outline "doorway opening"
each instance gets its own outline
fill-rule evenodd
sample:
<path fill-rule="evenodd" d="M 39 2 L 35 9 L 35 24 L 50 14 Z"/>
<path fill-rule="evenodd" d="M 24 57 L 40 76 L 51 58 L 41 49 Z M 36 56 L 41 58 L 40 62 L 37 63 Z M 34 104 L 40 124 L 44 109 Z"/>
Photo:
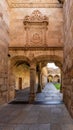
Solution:
<path fill-rule="evenodd" d="M 59 91 L 61 87 L 61 79 L 62 81 L 61 76 L 61 70 L 57 65 L 56 67 L 55 63 L 49 63 L 47 64 L 48 74 L 48 82 L 52 82 Z"/>

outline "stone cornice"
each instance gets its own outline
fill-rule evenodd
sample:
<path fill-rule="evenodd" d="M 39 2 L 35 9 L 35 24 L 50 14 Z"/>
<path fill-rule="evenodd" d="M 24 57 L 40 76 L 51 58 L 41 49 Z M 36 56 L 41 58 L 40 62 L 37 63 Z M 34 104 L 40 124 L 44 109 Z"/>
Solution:
<path fill-rule="evenodd" d="M 19 2 L 16 2 L 14 1 L 13 3 L 11 0 L 7 0 L 7 2 L 10 8 L 62 8 L 63 6 L 62 2 L 60 2 L 61 0 L 58 0 L 60 3 L 47 3 L 45 2 L 45 3 L 40 2 L 40 3 L 35 3 L 35 2 L 30 3 L 30 2 L 28 3 L 28 2 L 24 2 L 23 0 L 22 2 L 19 0 Z M 62 0 L 63 1 L 63 0 Z"/>
<path fill-rule="evenodd" d="M 41 51 L 54 50 L 61 50 L 62 52 L 63 48 L 64 47 L 9 47 L 9 51 L 33 51 L 38 50 L 36 51 Z"/>

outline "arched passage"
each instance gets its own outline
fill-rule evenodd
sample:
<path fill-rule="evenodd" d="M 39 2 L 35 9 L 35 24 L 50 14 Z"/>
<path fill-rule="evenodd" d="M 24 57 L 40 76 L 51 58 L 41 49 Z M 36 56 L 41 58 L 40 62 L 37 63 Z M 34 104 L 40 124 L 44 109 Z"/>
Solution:
<path fill-rule="evenodd" d="M 60 82 L 60 76 L 59 75 L 55 75 L 54 78 L 54 82 Z"/>
<path fill-rule="evenodd" d="M 25 90 L 23 89 L 27 90 L 29 88 L 30 84 L 30 61 L 27 57 L 21 56 L 13 56 L 15 57 L 10 57 L 9 60 L 9 100 L 11 100 L 15 98 L 17 90 Z"/>
<path fill-rule="evenodd" d="M 53 75 L 48 75 L 48 82 L 53 82 Z"/>
<path fill-rule="evenodd" d="M 43 55 L 36 57 L 32 60 L 32 63 L 34 63 L 36 66 L 37 69 L 36 69 L 38 73 L 37 74 L 38 75 L 38 89 L 37 92 L 41 92 L 43 87 L 44 88 L 44 85 L 43 86 L 41 81 L 42 71 L 41 71 L 42 69 L 48 62 L 55 62 L 61 68 L 61 71 L 62 71 L 62 62 L 64 61 L 62 59 L 61 57 L 58 56 L 46 55 L 44 57 Z M 34 89 L 34 87 L 33 86 L 30 86 L 31 88 Z M 35 91 L 33 90 L 33 93 L 35 93 Z M 43 76 L 46 78 L 46 75 Z M 31 77 L 33 76 L 31 75 Z M 33 100 L 35 100 L 35 98 Z M 32 80 L 33 81 L 33 79 Z M 36 80 L 36 79 L 35 80 Z M 32 94 L 31 94 L 32 95 Z M 35 95 L 35 94 L 34 94 Z"/>
<path fill-rule="evenodd" d="M 10 87 L 11 89 L 14 84 L 14 89 L 18 89 L 17 90 L 26 88 L 30 87 L 29 92 L 29 102 L 31 103 L 35 100 L 35 96 L 36 92 L 41 92 L 45 85 L 45 82 L 41 82 L 45 80 L 43 80 L 44 76 L 42 71 L 41 71 L 44 66 L 45 68 L 45 65 L 49 62 L 54 62 L 56 64 L 62 69 L 62 58 L 57 56 L 49 55 L 40 55 L 42 56 L 37 56 L 30 61 L 30 58 L 23 56 L 18 56 L 10 57 L 9 61 L 10 65 L 10 73 L 11 73 L 9 77 L 9 83 L 10 81 L 14 83 L 10 84 Z M 46 80 L 46 76 L 45 74 L 45 78 Z M 13 76 L 13 80 L 12 78 Z M 41 80 L 42 77 L 42 81 Z M 47 83 L 47 80 L 46 81 Z"/>

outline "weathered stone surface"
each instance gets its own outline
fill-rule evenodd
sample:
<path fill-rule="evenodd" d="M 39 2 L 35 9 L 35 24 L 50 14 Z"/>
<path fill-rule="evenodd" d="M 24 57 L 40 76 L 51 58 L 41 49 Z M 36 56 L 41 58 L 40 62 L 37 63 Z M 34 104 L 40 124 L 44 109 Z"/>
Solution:
<path fill-rule="evenodd" d="M 64 34 L 65 38 L 63 39 L 65 39 L 64 46 L 64 100 L 66 105 L 72 116 L 73 116 L 73 111 L 72 107 L 73 107 L 72 99 L 73 95 L 72 96 L 73 91 L 72 87 L 73 88 L 72 80 L 73 78 L 73 1 L 71 0 L 67 0 L 64 5 Z"/>
<path fill-rule="evenodd" d="M 41 44 L 41 42 L 38 44 L 31 44 L 31 43 L 30 41 L 29 43 L 30 45 L 27 46 L 37 47 L 35 46 L 39 47 L 40 46 L 45 47 L 43 46 L 51 47 L 55 47 L 53 46 L 59 47 L 61 46 L 62 48 L 63 44 L 63 36 L 62 38 L 63 32 L 63 15 L 62 8 L 52 8 L 54 9 L 50 8 L 43 8 L 43 11 L 42 8 L 38 8 L 40 9 L 38 11 L 44 16 L 48 18 L 48 25 L 47 29 L 48 27 L 47 32 L 45 29 L 43 33 L 42 30 L 42 28 L 40 32 L 40 28 L 43 26 L 39 26 L 38 32 L 37 33 L 37 29 L 35 33 L 34 27 L 32 31 L 31 28 L 30 30 L 31 26 L 29 26 L 30 28 L 28 30 L 28 34 L 26 35 L 26 31 L 23 23 L 25 17 L 27 16 L 31 17 L 33 13 L 36 10 L 32 8 L 31 9 L 30 7 L 28 12 L 28 8 L 23 8 L 21 11 L 21 8 L 12 8 L 10 14 L 10 22 L 11 20 L 10 24 L 11 22 L 10 26 L 11 24 L 10 29 L 10 33 L 11 39 L 10 46 L 14 46 L 18 47 L 18 46 L 22 47 L 26 47 L 28 43 L 26 42 L 26 36 L 27 38 L 29 42 L 30 38 L 30 35 L 32 38 L 32 35 L 30 34 L 38 33 L 42 42 Z M 44 36 L 46 36 L 46 41 L 44 46 L 43 41 Z M 35 29 L 36 27 L 36 25 L 38 24 L 34 24 Z M 43 34 L 43 38 L 42 36 Z"/>
<path fill-rule="evenodd" d="M 1 0 L 3 1 L 0 1 L 0 104 L 3 103 L 7 102 L 8 98 L 8 92 L 7 94 L 8 86 L 8 68 L 7 63 L 8 65 L 7 61 L 8 63 L 8 51 L 9 37 L 9 20 L 8 22 L 9 19 L 8 6 L 5 0 Z"/>
<path fill-rule="evenodd" d="M 9 101 L 13 99 L 15 95 L 15 87 L 17 90 L 19 86 L 18 81 L 19 78 L 22 78 L 23 82 L 22 83 L 23 88 L 30 86 L 30 80 L 32 82 L 31 86 L 34 86 L 35 82 L 35 80 L 37 84 L 37 74 L 36 74 L 35 78 L 33 73 L 31 77 L 30 76 L 30 70 L 31 62 L 36 64 L 36 67 L 40 61 L 43 65 L 43 63 L 52 62 L 52 61 L 58 64 L 61 68 L 62 70 L 63 58 L 63 53 L 64 55 L 64 59 L 63 76 L 64 87 L 63 85 L 64 93 L 64 100 L 69 110 L 72 114 L 73 106 L 73 99 L 72 94 L 73 96 L 73 90 L 72 86 L 73 86 L 72 82 L 73 78 L 73 49 L 73 16 L 72 18 L 73 12 L 73 1 L 71 0 L 66 0 L 64 4 L 64 10 L 61 8 L 56 8 L 58 7 L 62 7 L 59 1 L 57 0 L 47 0 L 45 4 L 44 0 L 31 1 L 15 0 L 8 0 L 9 2 L 9 7 L 7 4 L 6 0 L 2 0 L 1 2 L 0 0 L 0 55 L 0 96 L 3 102 L 7 99 Z M 24 62 L 29 66 L 26 70 L 26 67 L 22 67 L 19 71 L 18 65 L 23 63 L 24 65 Z M 44 86 L 47 78 L 45 76 L 41 76 L 45 78 L 43 78 L 43 85 L 41 86 Z M 9 59 L 7 58 L 8 52 L 8 43 L 9 45 Z M 35 7 L 40 7 L 36 11 Z M 64 54 L 63 51 L 63 42 L 64 44 Z M 64 20 L 63 17 L 63 10 L 64 12 Z M 64 33 L 63 30 L 63 23 L 64 25 Z M 29 20 L 24 18 L 28 18 L 32 20 Z M 66 41 L 63 41 L 63 34 L 64 36 L 64 40 Z M 9 42 L 9 35 L 11 40 Z M 27 7 L 25 8 L 20 8 L 22 7 Z M 48 7 L 52 7 L 53 8 L 48 8 Z M 33 90 L 34 92 L 34 87 L 33 88 L 32 92 Z M 35 79 L 33 82 L 34 77 Z M 9 34 L 10 31 L 10 36 Z"/>
<path fill-rule="evenodd" d="M 3 107 L 2 105 L 2 109 L 0 106 L 0 129 L 3 130 L 72 130 L 73 128 L 73 121 L 70 116 L 68 112 L 63 104 L 59 105 L 14 105 L 8 104 L 10 105 L 6 105 Z"/>
<path fill-rule="evenodd" d="M 32 7 L 37 8 L 44 8 L 42 7 L 49 8 L 55 8 L 56 7 L 61 8 L 62 6 L 62 4 L 57 0 L 52 0 L 52 3 L 51 0 L 47 0 L 46 2 L 43 0 L 27 0 L 29 1 L 23 0 L 7 0 L 8 3 L 10 7 L 15 8 L 34 8 Z M 64 0 L 60 0 L 62 1 Z"/>

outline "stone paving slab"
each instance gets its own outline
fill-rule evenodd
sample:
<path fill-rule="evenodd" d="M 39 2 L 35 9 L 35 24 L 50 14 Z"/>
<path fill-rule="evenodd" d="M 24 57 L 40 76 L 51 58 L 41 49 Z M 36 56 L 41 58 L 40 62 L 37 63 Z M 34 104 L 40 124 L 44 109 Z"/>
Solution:
<path fill-rule="evenodd" d="M 35 98 L 36 102 L 38 101 L 45 102 L 48 104 L 57 104 L 62 102 L 63 98 L 62 92 L 61 94 L 60 91 L 56 89 L 54 85 L 52 84 L 54 83 L 48 83 L 43 90 L 42 93 L 38 93 L 36 96 L 36 100 Z"/>
<path fill-rule="evenodd" d="M 45 104 L 41 105 L 25 104 L 6 104 L 0 107 L 0 130 L 73 130 L 73 120 L 69 114 L 64 104 L 60 104 L 44 105 Z M 56 95 L 59 96 L 59 95 L 60 94 Z M 50 96 L 51 98 L 51 93 Z M 45 94 L 46 96 L 46 93 Z M 54 96 L 55 98 L 55 95 Z"/>
<path fill-rule="evenodd" d="M 36 124 L 32 124 L 30 125 L 24 124 L 26 125 L 19 125 L 21 124 L 17 125 L 8 125 L 0 126 L 0 130 L 73 130 L 73 124 L 59 124 L 55 123 L 57 124 L 38 124 L 40 125 Z"/>
<path fill-rule="evenodd" d="M 36 124 L 35 125 L 33 124 L 29 125 L 21 125 L 15 126 L 17 125 L 10 126 L 12 125 L 8 126 L 9 125 L 2 126 L 1 125 L 0 130 L 50 130 L 50 124 L 38 124 L 40 125 Z"/>
<path fill-rule="evenodd" d="M 10 105 L 5 106 L 1 109 L 0 110 L 0 130 L 73 130 L 73 120 L 70 116 L 67 110 L 64 105 L 65 104 L 55 105 L 12 105 L 8 104 Z"/>

